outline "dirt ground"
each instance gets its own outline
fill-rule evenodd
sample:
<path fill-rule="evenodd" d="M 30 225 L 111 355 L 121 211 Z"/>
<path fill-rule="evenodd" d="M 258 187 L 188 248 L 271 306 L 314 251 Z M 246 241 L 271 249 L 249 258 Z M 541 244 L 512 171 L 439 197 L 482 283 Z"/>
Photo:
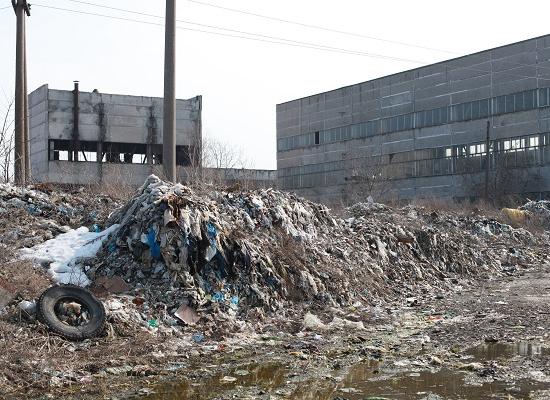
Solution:
<path fill-rule="evenodd" d="M 40 339 L 32 333 L 36 326 L 30 323 L 26 328 L 16 325 L 18 330 L 28 330 L 28 339 L 24 344 L 10 347 L 8 335 L 2 338 L 1 362 L 11 370 L 12 381 L 2 382 L 3 398 L 125 399 L 130 398 L 163 399 L 366 399 L 482 399 L 486 398 L 527 399 L 550 399 L 550 307 L 550 264 L 527 270 L 517 271 L 514 276 L 485 281 L 451 293 L 438 293 L 372 309 L 367 312 L 364 329 L 350 327 L 331 330 L 322 329 L 283 334 L 275 326 L 258 335 L 241 334 L 221 342 L 190 343 L 176 338 L 151 337 L 147 332 L 141 338 L 103 338 L 78 344 L 47 336 L 41 330 Z M 349 317 L 357 314 L 357 310 L 342 311 Z M 11 325 L 3 321 L 2 328 L 4 335 Z"/>

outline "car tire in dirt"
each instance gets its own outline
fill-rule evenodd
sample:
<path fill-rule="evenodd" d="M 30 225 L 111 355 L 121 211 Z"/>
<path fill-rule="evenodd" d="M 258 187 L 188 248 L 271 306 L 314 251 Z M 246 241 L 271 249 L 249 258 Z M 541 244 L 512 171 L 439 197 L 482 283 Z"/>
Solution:
<path fill-rule="evenodd" d="M 37 318 L 49 328 L 49 330 L 69 340 L 82 340 L 94 337 L 98 335 L 103 331 L 106 318 L 104 306 L 92 293 L 85 289 L 74 285 L 62 285 L 51 287 L 42 293 L 37 303 Z M 62 302 L 78 303 L 85 311 L 86 321 L 79 325 L 72 325 L 63 321 L 58 314 L 59 306 Z"/>

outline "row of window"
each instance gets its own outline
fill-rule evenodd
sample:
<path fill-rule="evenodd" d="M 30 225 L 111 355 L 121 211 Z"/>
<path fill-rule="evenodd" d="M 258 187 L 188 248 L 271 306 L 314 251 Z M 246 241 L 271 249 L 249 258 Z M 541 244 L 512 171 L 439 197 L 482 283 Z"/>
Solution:
<path fill-rule="evenodd" d="M 378 172 L 386 179 L 397 179 L 455 174 L 475 173 L 486 169 L 487 155 L 485 142 L 472 144 L 418 150 L 368 158 L 347 160 L 280 169 L 278 172 L 279 182 L 284 189 L 291 189 L 331 185 L 343 183 L 344 176 L 343 172 L 348 173 L 357 170 L 359 163 L 366 172 L 374 166 Z M 491 141 L 489 154 L 490 168 L 509 167 L 525 167 L 550 163 L 550 133 L 535 135 Z"/>
<path fill-rule="evenodd" d="M 427 110 L 380 119 L 357 124 L 278 139 L 277 148 L 279 152 L 293 149 L 366 137 L 400 131 L 447 124 L 451 122 L 459 122 L 484 118 L 494 115 L 524 111 L 542 107 L 550 106 L 550 88 L 543 88 L 524 91 L 516 93 L 462 103 L 450 106 Z"/>
<path fill-rule="evenodd" d="M 162 144 L 152 144 L 109 142 L 85 141 L 74 142 L 70 140 L 58 139 L 51 139 L 49 142 L 48 161 L 98 162 L 99 159 L 104 163 L 148 164 L 162 164 Z M 189 146 L 182 146 L 178 145 L 176 148 L 176 164 L 183 166 L 190 166 L 196 149 Z"/>

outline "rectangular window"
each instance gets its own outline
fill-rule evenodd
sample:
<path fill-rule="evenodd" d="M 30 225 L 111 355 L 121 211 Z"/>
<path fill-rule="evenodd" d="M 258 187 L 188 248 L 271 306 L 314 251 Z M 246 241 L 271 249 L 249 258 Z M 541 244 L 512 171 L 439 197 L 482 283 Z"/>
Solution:
<path fill-rule="evenodd" d="M 392 117 L 390 120 L 390 132 L 394 132 L 398 130 L 398 117 Z"/>
<path fill-rule="evenodd" d="M 369 134 L 368 129 L 368 123 L 366 124 L 361 124 L 361 137 L 365 137 Z"/>
<path fill-rule="evenodd" d="M 466 103 L 464 103 L 464 120 L 468 120 L 472 119 L 472 103 L 470 102 Z"/>
<path fill-rule="evenodd" d="M 413 114 L 406 114 L 404 117 L 404 129 L 412 129 L 413 127 Z"/>
<path fill-rule="evenodd" d="M 464 119 L 464 105 L 462 104 L 458 104 L 454 106 L 453 107 L 453 121 L 463 121 Z"/>
<path fill-rule="evenodd" d="M 320 143 L 320 133 L 321 132 L 317 131 L 315 133 L 315 142 L 314 140 L 315 145 L 319 145 Z"/>
<path fill-rule="evenodd" d="M 382 121 L 382 129 L 383 133 L 387 133 L 390 132 L 390 118 L 384 118 Z"/>
<path fill-rule="evenodd" d="M 416 113 L 416 127 L 419 128 L 424 127 L 425 125 L 424 120 L 424 116 L 425 112 L 423 111 L 421 111 Z"/>
<path fill-rule="evenodd" d="M 472 103 L 471 118 L 474 119 L 476 119 L 480 118 L 480 101 L 475 101 L 473 102 Z"/>
<path fill-rule="evenodd" d="M 424 121 L 425 125 L 423 126 L 432 126 L 433 124 L 433 114 L 432 110 L 426 110 L 428 111 L 424 111 Z"/>
<path fill-rule="evenodd" d="M 518 93 L 517 92 L 514 96 L 514 111 L 516 112 L 521 111 L 525 109 L 524 104 L 524 93 L 522 92 Z"/>
<path fill-rule="evenodd" d="M 535 108 L 536 108 L 536 90 L 529 90 L 524 93 L 524 109 L 527 110 L 531 110 Z"/>
<path fill-rule="evenodd" d="M 506 95 L 505 98 L 505 113 L 510 113 L 514 112 L 514 96 L 512 95 Z"/>
<path fill-rule="evenodd" d="M 512 140 L 511 141 L 511 149 L 517 149 L 521 148 L 521 140 L 519 139 L 514 139 Z"/>
<path fill-rule="evenodd" d="M 480 118 L 484 118 L 489 116 L 489 99 L 485 99 L 480 101 Z"/>
<path fill-rule="evenodd" d="M 539 89 L 539 107 L 544 107 L 550 105 L 550 99 L 549 92 L 549 88 L 541 88 L 543 89 Z"/>
<path fill-rule="evenodd" d="M 498 114 L 502 114 L 506 112 L 506 96 L 498 96 L 496 99 L 496 113 Z"/>

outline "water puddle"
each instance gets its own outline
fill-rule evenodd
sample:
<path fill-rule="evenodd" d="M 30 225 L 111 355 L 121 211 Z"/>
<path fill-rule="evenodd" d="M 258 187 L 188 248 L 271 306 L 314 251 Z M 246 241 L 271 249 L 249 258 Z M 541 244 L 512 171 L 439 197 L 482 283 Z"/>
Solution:
<path fill-rule="evenodd" d="M 460 371 L 452 371 L 444 369 L 436 372 L 427 371 L 400 373 L 392 375 L 378 375 L 373 374 L 372 366 L 359 364 L 353 367 L 341 382 L 336 385 L 329 385 L 316 382 L 296 391 L 290 398 L 295 400 L 316 399 L 331 400 L 338 396 L 350 400 L 379 399 L 384 398 L 389 400 L 432 399 L 479 399 L 492 398 L 529 399 L 529 393 L 535 390 L 544 388 L 545 384 L 526 380 L 519 381 L 514 383 L 496 382 L 479 383 L 475 385 L 464 384 L 465 373 Z"/>
<path fill-rule="evenodd" d="M 155 394 L 145 398 L 153 400 L 199 399 L 210 399 L 213 395 L 217 394 L 240 387 L 247 387 L 254 386 L 263 391 L 269 392 L 284 384 L 289 370 L 283 365 L 275 363 L 266 363 L 264 364 L 252 364 L 242 367 L 232 369 L 225 374 L 217 374 L 211 377 L 205 379 L 201 379 L 196 375 L 196 381 L 189 379 L 184 379 L 174 384 L 163 385 L 155 388 Z"/>
<path fill-rule="evenodd" d="M 527 399 L 533 391 L 548 388 L 548 384 L 531 380 L 524 379 L 513 382 L 493 381 L 489 379 L 479 379 L 469 380 L 472 376 L 463 371 L 456 371 L 445 369 L 434 371 L 427 370 L 402 372 L 385 369 L 383 364 L 376 361 L 367 361 L 346 369 L 334 371 L 327 375 L 313 378 L 307 373 L 312 371 L 297 371 L 282 363 L 249 364 L 231 369 L 224 374 L 210 375 L 200 370 L 176 383 L 160 385 L 155 388 L 156 393 L 145 398 L 152 400 L 197 399 L 228 398 L 264 398 L 260 395 L 277 394 L 277 398 L 296 400 L 332 400 L 336 398 L 353 400 L 376 399 L 408 400 L 413 399 L 426 400 L 455 399 L 459 400 L 488 398 Z M 522 342 L 513 344 L 507 343 L 487 343 L 468 350 L 464 353 L 477 361 L 493 360 L 518 356 L 531 357 L 547 357 L 550 350 L 536 343 Z"/>
<path fill-rule="evenodd" d="M 471 356 L 476 360 L 482 361 L 489 360 L 494 360 L 504 358 L 511 358 L 516 356 L 529 357 L 546 357 L 550 356 L 550 349 L 541 345 L 540 343 L 525 342 L 511 343 L 505 343 L 498 342 L 494 343 L 487 343 L 474 347 L 463 354 Z"/>

